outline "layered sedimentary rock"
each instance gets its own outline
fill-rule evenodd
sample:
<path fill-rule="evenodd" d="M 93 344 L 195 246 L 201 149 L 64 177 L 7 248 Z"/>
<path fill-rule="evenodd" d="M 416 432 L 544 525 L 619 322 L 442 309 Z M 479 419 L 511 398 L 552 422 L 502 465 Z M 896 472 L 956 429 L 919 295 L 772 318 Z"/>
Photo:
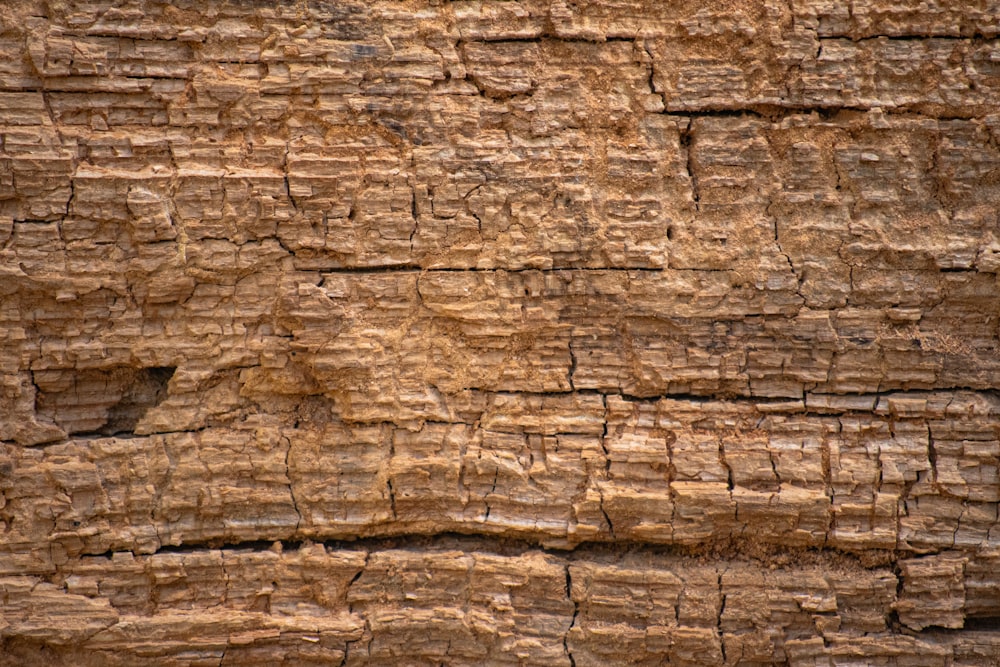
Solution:
<path fill-rule="evenodd" d="M 716 8 L 678 1 L 184 3 L 15 0 L 0 9 L 0 664 L 391 664 L 992 665 L 1000 662 L 1000 284 L 1000 6 L 995 2 L 761 1 Z"/>

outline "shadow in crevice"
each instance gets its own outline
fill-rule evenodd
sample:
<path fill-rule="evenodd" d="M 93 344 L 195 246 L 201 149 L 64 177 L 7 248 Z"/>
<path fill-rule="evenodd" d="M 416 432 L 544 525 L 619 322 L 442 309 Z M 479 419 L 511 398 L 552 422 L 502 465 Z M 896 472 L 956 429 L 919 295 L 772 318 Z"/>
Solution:
<path fill-rule="evenodd" d="M 146 368 L 116 367 L 104 370 L 55 370 L 37 371 L 32 375 L 36 386 L 36 412 L 39 418 L 53 423 L 65 431 L 67 435 L 130 435 L 146 412 L 164 400 L 169 382 L 175 371 L 174 367 L 154 367 Z"/>

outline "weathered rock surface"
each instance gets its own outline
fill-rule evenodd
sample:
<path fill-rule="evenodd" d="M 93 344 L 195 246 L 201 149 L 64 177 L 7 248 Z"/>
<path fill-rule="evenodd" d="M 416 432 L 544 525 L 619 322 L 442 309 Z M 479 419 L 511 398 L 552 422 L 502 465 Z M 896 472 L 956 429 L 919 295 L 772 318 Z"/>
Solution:
<path fill-rule="evenodd" d="M 1000 5 L 996 1 L 770 0 L 726 4 L 638 0 L 281 3 L 13 0 L 0 8 L 0 664 L 361 664 L 1000 665 Z"/>

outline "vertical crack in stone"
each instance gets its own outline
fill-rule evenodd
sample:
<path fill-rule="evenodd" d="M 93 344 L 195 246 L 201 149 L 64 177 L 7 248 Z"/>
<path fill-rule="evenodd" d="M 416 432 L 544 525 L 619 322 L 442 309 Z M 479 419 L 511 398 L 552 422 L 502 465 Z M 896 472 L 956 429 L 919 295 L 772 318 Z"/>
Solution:
<path fill-rule="evenodd" d="M 296 525 L 293 535 L 298 535 L 302 524 L 302 512 L 296 497 L 294 486 L 294 482 L 292 478 L 289 460 L 290 460 L 292 446 L 290 438 L 283 436 L 282 440 L 285 445 L 285 454 L 284 461 L 285 475 L 288 486 L 288 491 L 291 502 L 297 517 Z"/>
<path fill-rule="evenodd" d="M 727 659 L 725 642 L 726 638 L 723 628 L 723 617 L 725 613 L 727 598 L 724 588 L 723 579 L 726 571 L 719 572 L 717 580 L 718 586 L 719 604 L 718 613 L 716 621 L 716 631 L 719 642 L 722 660 L 723 664 L 727 664 Z"/>
<path fill-rule="evenodd" d="M 697 175 L 697 167 L 694 156 L 694 119 L 681 120 L 680 137 L 680 147 L 690 188 L 691 196 L 696 212 L 700 212 L 700 196 L 699 183 Z"/>
<path fill-rule="evenodd" d="M 579 603 L 573 593 L 571 571 L 572 564 L 568 563 L 565 566 L 565 589 L 567 599 L 573 602 L 573 614 L 569 625 L 563 636 L 563 650 L 570 663 L 571 667 L 576 667 L 576 661 L 572 652 L 569 647 L 569 636 L 576 624 L 579 613 Z"/>
<path fill-rule="evenodd" d="M 568 371 L 568 383 L 571 391 L 576 391 L 574 376 L 577 368 L 577 357 L 574 351 L 572 341 L 570 341 L 568 345 L 568 350 L 570 358 L 570 365 Z"/>

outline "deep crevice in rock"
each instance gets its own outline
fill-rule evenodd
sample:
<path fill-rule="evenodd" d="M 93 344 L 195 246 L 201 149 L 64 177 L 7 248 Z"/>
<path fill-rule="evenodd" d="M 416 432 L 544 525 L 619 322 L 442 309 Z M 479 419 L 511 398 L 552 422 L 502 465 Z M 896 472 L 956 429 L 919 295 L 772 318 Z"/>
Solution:
<path fill-rule="evenodd" d="M 176 369 L 172 367 L 152 367 L 136 369 L 128 367 L 119 367 L 106 370 L 50 370 L 33 372 L 33 379 L 38 389 L 36 397 L 36 412 L 40 417 L 57 425 L 70 436 L 132 436 L 137 424 L 149 410 L 155 407 L 166 397 L 168 384 Z"/>

